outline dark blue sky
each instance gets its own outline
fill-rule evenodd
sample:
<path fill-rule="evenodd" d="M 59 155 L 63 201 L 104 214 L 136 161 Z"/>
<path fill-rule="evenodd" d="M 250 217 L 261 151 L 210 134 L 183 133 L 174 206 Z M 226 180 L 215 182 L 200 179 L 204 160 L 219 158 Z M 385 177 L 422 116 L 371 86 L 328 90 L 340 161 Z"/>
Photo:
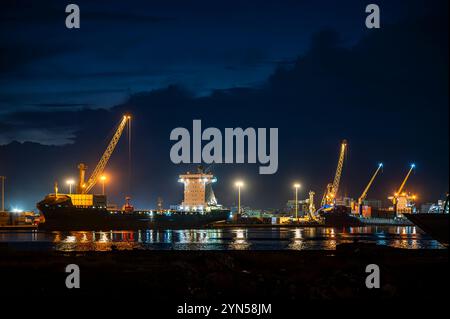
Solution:
<path fill-rule="evenodd" d="M 419 192 L 423 200 L 436 200 L 448 190 L 448 5 L 446 1 L 377 1 L 381 8 L 382 26 L 381 30 L 369 30 L 364 27 L 366 1 L 78 1 L 81 11 L 81 30 L 69 30 L 64 27 L 66 1 L 29 2 L 4 1 L 0 15 L 0 146 L 0 174 L 7 175 L 11 205 L 33 208 L 36 201 L 49 191 L 55 179 L 62 181 L 68 176 L 76 176 L 76 162 L 85 161 L 93 168 L 122 113 L 130 110 L 134 115 L 133 197 L 138 206 L 154 205 L 157 196 L 162 196 L 168 206 L 181 200 L 181 188 L 176 182 L 176 175 L 193 167 L 171 164 L 169 132 L 177 126 L 191 127 L 192 119 L 202 119 L 205 126 L 226 127 L 278 127 L 280 131 L 280 169 L 274 176 L 257 176 L 257 166 L 237 165 L 216 165 L 215 170 L 219 177 L 216 193 L 223 203 L 229 205 L 234 201 L 232 180 L 240 176 L 248 181 L 247 203 L 259 207 L 281 207 L 290 195 L 292 181 L 300 179 L 306 190 L 313 189 L 320 197 L 335 168 L 339 141 L 345 137 L 350 141 L 348 163 L 344 169 L 342 192 L 358 197 L 378 161 L 386 162 L 385 172 L 369 197 L 385 199 L 400 182 L 410 162 L 417 161 L 418 170 L 411 180 L 410 190 Z M 115 180 L 110 189 L 114 201 L 121 202 L 125 191 L 125 178 L 118 167 L 126 166 L 125 143 L 120 143 L 108 169 Z M 12 141 L 36 143 L 17 144 Z"/>

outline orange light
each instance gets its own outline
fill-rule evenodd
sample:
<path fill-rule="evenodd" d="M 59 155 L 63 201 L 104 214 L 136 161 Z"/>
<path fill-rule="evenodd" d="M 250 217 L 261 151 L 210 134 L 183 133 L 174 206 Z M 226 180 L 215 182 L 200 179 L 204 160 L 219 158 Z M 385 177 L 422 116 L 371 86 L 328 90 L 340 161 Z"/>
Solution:
<path fill-rule="evenodd" d="M 101 181 L 106 181 L 107 177 L 104 175 L 103 174 L 100 178 Z"/>

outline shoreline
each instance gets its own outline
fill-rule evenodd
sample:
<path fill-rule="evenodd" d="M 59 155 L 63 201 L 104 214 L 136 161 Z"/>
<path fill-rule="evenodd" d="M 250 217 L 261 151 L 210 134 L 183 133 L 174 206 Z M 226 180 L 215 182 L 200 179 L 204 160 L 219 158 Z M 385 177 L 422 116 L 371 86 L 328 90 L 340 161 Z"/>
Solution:
<path fill-rule="evenodd" d="M 15 295 L 29 295 L 33 293 L 44 295 L 76 295 L 121 294 L 124 290 L 145 293 L 146 297 L 156 300 L 164 299 L 203 301 L 222 300 L 233 298 L 264 300 L 277 300 L 289 296 L 289 300 L 342 298 L 346 299 L 365 298 L 384 299 L 408 298 L 417 287 L 423 287 L 427 293 L 424 298 L 442 298 L 442 291 L 446 291 L 449 278 L 448 271 L 448 250 L 411 250 L 387 247 L 363 243 L 339 244 L 334 251 L 148 251 L 140 250 L 97 252 L 24 252 L 1 249 L 0 270 L 2 274 L 2 294 Z M 69 290 L 64 287 L 65 266 L 74 263 L 80 266 L 82 289 Z M 379 266 L 383 275 L 381 289 L 370 290 L 365 287 L 365 266 L 375 263 Z"/>

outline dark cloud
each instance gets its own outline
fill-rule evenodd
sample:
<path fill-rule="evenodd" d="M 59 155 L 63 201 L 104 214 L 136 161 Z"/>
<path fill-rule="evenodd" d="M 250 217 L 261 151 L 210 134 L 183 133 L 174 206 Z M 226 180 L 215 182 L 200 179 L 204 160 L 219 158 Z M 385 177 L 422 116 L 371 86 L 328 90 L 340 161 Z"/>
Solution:
<path fill-rule="evenodd" d="M 83 103 L 85 104 L 67 103 L 40 103 L 36 104 L 32 104 L 32 106 L 42 107 L 49 108 L 69 108 L 88 107 L 93 106 L 93 104 Z"/>
<path fill-rule="evenodd" d="M 65 8 L 70 2 L 53 1 L 39 2 L 31 2 L 24 0 L 7 1 L 2 6 L 2 12 L 0 16 L 3 22 L 14 22 L 18 24 L 23 24 L 25 20 L 28 23 L 45 23 L 50 24 L 64 21 L 66 15 Z M 106 5 L 102 2 L 81 0 L 76 3 L 80 8 L 82 19 L 90 21 L 111 21 L 115 23 L 157 23 L 171 21 L 174 18 L 148 15 L 140 13 L 136 13 L 128 11 L 114 11 L 115 7 Z"/>

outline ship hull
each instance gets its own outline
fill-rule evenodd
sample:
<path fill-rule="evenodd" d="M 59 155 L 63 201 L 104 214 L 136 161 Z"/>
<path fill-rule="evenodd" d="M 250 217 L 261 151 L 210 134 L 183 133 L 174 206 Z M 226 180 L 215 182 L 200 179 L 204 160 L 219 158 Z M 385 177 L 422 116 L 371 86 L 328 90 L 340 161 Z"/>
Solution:
<path fill-rule="evenodd" d="M 229 211 L 225 210 L 216 211 L 204 214 L 196 213 L 191 214 L 183 212 L 155 213 L 134 211 L 136 212 L 111 212 L 105 209 L 85 208 L 69 208 L 47 207 L 40 210 L 45 219 L 44 223 L 40 224 L 38 228 L 49 230 L 90 230 L 94 231 L 117 230 L 153 229 L 164 228 L 169 228 L 173 229 L 186 228 L 200 228 L 212 223 L 228 219 Z"/>
<path fill-rule="evenodd" d="M 349 207 L 337 205 L 335 207 L 323 209 L 319 209 L 319 215 L 324 223 L 325 226 L 330 227 L 345 227 L 362 226 L 363 224 L 359 219 L 352 215 Z"/>
<path fill-rule="evenodd" d="M 449 214 L 427 213 L 421 213 L 417 214 L 404 214 L 405 217 L 420 228 L 429 235 L 441 243 L 448 246 L 449 240 Z"/>

